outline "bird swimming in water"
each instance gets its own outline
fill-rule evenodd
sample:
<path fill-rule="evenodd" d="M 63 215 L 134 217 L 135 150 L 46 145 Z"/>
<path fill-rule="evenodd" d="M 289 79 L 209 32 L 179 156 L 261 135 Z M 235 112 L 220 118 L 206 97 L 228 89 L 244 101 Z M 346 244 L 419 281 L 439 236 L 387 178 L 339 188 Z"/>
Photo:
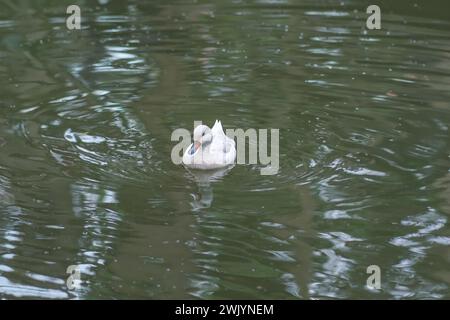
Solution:
<path fill-rule="evenodd" d="M 183 164 L 188 167 L 194 169 L 200 169 L 204 170 L 222 168 L 234 164 L 236 157 L 236 149 L 234 140 L 231 139 L 225 135 L 220 121 L 217 120 L 211 130 L 207 125 L 199 125 L 194 129 L 193 138 L 193 142 L 185 152 L 182 159 Z"/>

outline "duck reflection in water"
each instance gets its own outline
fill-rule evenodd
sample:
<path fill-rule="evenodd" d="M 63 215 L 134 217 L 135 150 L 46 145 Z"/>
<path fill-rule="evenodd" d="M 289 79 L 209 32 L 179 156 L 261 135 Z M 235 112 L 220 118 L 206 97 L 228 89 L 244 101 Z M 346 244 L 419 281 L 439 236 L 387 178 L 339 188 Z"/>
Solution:
<path fill-rule="evenodd" d="M 193 200 L 191 203 L 193 211 L 195 211 L 211 207 L 214 197 L 213 192 L 213 188 L 212 183 L 222 180 L 234 166 L 232 165 L 227 167 L 218 169 L 210 170 L 199 170 L 187 169 L 190 180 L 191 178 L 197 184 L 198 188 L 198 193 L 192 194 Z"/>

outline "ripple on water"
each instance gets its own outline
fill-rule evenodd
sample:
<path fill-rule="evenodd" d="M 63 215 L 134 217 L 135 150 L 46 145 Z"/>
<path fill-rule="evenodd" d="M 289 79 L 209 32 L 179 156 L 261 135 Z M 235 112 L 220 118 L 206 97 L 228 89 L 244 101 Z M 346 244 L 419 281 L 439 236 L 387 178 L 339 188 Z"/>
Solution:
<path fill-rule="evenodd" d="M 449 49 L 448 22 L 406 5 L 383 15 L 383 31 L 363 31 L 366 12 L 346 3 L 335 4 L 310 1 L 295 6 L 284 1 L 258 1 L 252 4 L 237 2 L 225 7 L 200 4 L 176 6 L 142 3 L 125 6 L 102 2 L 100 10 L 87 8 L 86 32 L 76 39 L 61 30 L 65 17 L 43 17 L 38 11 L 32 19 L 49 21 L 27 35 L 28 22 L 10 18 L 21 15 L 8 5 L 0 15 L 0 84 L 2 91 L 0 114 L 0 291 L 1 297 L 62 298 L 241 298 L 448 298 L 449 201 L 448 197 Z M 170 131 L 196 120 L 212 121 L 218 117 L 231 128 L 280 128 L 280 171 L 274 176 L 260 176 L 261 164 L 237 165 L 231 171 L 216 176 L 196 174 L 170 163 Z M 66 266 L 78 263 L 85 281 L 83 289 L 73 294 L 65 288 Z M 365 288 L 366 266 L 378 263 L 383 271 L 383 291 L 378 293 Z"/>

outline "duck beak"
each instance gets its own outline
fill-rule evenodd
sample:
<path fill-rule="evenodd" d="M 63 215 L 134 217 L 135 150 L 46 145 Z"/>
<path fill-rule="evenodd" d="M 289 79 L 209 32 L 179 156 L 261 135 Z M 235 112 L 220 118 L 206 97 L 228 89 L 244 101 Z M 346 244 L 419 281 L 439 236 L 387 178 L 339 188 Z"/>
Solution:
<path fill-rule="evenodd" d="M 196 141 L 195 141 L 190 151 L 191 156 L 192 155 L 200 148 L 201 144 L 200 142 Z"/>

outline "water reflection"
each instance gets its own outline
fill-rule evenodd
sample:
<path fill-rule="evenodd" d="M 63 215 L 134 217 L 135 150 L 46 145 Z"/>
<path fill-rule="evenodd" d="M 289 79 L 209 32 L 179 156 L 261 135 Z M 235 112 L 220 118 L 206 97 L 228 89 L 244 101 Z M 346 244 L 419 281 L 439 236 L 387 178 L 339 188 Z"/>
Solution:
<path fill-rule="evenodd" d="M 219 169 L 203 171 L 197 170 L 186 169 L 188 172 L 191 179 L 197 184 L 198 188 L 198 193 L 192 195 L 194 199 L 191 204 L 194 211 L 211 207 L 214 199 L 212 183 L 221 181 L 226 175 L 234 166 L 228 166 L 228 167 Z"/>
<path fill-rule="evenodd" d="M 85 298 L 449 298 L 449 289 L 449 139 L 449 22 L 442 8 L 433 11 L 400 2 L 380 4 L 393 9 L 383 16 L 383 29 L 378 32 L 364 31 L 365 11 L 356 3 L 274 1 L 197 3 L 182 0 L 173 2 L 101 1 L 97 7 L 81 1 L 85 17 L 81 34 L 64 30 L 65 12 L 59 3 L 22 1 L 20 5 L 0 0 L 0 88 L 0 297 Z M 280 171 L 276 176 L 260 177 L 258 165 L 239 166 L 216 172 L 187 171 L 170 163 L 171 131 L 200 119 L 207 123 L 219 118 L 234 128 L 280 128 Z M 383 291 L 377 292 L 366 289 L 366 266 L 378 264 L 383 271 Z M 84 286 L 78 291 L 66 290 L 67 265 L 80 264 Z"/>

